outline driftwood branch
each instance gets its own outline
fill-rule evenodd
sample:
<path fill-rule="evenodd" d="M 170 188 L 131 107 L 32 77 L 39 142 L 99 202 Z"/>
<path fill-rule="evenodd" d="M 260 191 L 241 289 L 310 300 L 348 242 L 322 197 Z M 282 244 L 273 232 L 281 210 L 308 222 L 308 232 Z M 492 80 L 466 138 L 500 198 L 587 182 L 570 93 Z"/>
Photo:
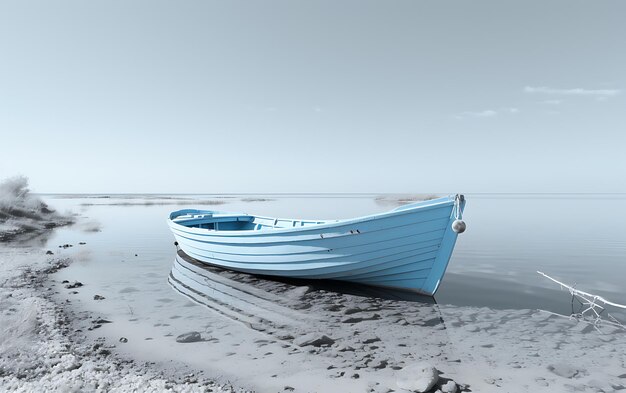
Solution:
<path fill-rule="evenodd" d="M 592 324 L 599 331 L 599 325 L 603 323 L 623 329 L 626 329 L 624 325 L 613 316 L 607 312 L 606 316 L 609 320 L 604 320 L 601 315 L 605 310 L 605 306 L 610 306 L 623 309 L 626 309 L 626 305 L 624 305 L 612 302 L 600 296 L 576 289 L 572 286 L 559 281 L 538 270 L 537 273 L 560 285 L 561 289 L 566 288 L 572 296 L 572 313 L 568 318 L 576 318 Z M 573 307 L 573 302 L 575 298 L 578 301 L 582 307 L 587 307 L 575 314 Z M 586 320 L 586 317 L 591 317 L 592 321 Z M 551 313 L 556 315 L 563 316 L 559 314 Z"/>
<path fill-rule="evenodd" d="M 563 283 L 553 278 L 542 272 L 537 271 L 537 273 L 549 279 L 558 284 L 563 288 L 568 289 L 572 295 L 576 295 L 591 298 L 604 304 L 612 306 L 619 308 L 626 309 L 626 305 L 615 303 L 607 300 L 600 296 L 595 295 L 576 289 L 573 287 Z"/>

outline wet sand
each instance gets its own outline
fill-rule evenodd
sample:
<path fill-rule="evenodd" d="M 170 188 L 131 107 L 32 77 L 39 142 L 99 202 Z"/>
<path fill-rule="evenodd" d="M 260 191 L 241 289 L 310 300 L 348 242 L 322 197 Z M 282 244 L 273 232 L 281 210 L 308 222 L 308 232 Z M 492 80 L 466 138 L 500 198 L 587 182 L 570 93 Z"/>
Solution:
<path fill-rule="evenodd" d="M 75 310 L 70 299 L 59 300 L 57 289 L 72 285 L 59 286 L 49 277 L 72 263 L 71 259 L 46 255 L 46 251 L 36 247 L 17 245 L 0 244 L 0 258 L 2 262 L 0 273 L 0 311 L 2 315 L 2 333 L 0 337 L 0 391 L 40 392 L 49 391 L 168 391 L 246 392 L 227 383 L 220 383 L 199 374 L 184 364 L 174 363 L 157 367 L 153 362 L 137 362 L 130 356 L 124 356 L 116 349 L 117 343 L 109 343 L 99 337 L 91 337 L 84 333 L 96 324 L 106 322 L 95 313 Z M 85 328 L 87 322 L 90 326 Z"/>
<path fill-rule="evenodd" d="M 228 385 L 233 384 L 247 390 L 320 392 L 325 391 L 360 392 L 414 391 L 400 388 L 419 377 L 424 365 L 436 369 L 436 383 L 430 391 L 437 391 L 453 381 L 459 391 L 492 392 L 619 391 L 625 386 L 626 337 L 622 329 L 604 326 L 599 333 L 590 323 L 561 317 L 539 310 L 497 310 L 486 308 L 439 305 L 418 297 L 402 300 L 402 293 L 377 290 L 369 293 L 367 288 L 318 287 L 296 282 L 282 282 L 203 266 L 180 253 L 174 262 L 168 281 L 180 296 L 174 300 L 164 298 L 157 314 L 147 317 L 138 310 L 120 310 L 120 302 L 107 306 L 107 298 L 96 301 L 87 281 L 83 286 L 70 288 L 73 283 L 67 275 L 70 270 L 61 270 L 51 276 L 52 297 L 70 315 L 73 328 L 81 331 L 81 340 L 106 346 L 121 359 L 128 359 L 143 365 L 142 371 L 185 369 L 183 375 L 189 373 Z M 151 296 L 130 286 L 119 289 L 124 295 Z"/>
<path fill-rule="evenodd" d="M 116 346 L 99 337 L 89 337 L 85 332 L 101 323 L 109 323 L 92 311 L 78 311 L 72 305 L 72 300 L 59 298 L 62 290 L 74 292 L 83 286 L 79 283 L 57 283 L 52 277 L 77 260 L 60 252 L 75 245 L 63 244 L 53 251 L 44 247 L 55 229 L 74 223 L 85 234 L 99 231 L 98 223 L 83 219 L 72 213 L 61 213 L 53 210 L 39 198 L 29 193 L 26 179 L 21 176 L 0 182 L 0 390 L 21 392 L 74 391 L 94 392 L 117 391 L 167 391 L 246 392 L 227 383 L 221 383 L 197 374 L 186 365 L 173 362 L 160 368 L 151 362 L 137 362 L 130 356 L 122 356 Z M 90 321 L 93 326 L 83 329 L 84 321 Z"/>

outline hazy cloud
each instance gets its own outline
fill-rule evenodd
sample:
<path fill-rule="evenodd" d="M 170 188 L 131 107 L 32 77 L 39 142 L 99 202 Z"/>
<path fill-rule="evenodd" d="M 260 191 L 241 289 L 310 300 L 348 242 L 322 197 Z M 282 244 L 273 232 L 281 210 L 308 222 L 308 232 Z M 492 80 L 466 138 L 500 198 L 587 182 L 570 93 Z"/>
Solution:
<path fill-rule="evenodd" d="M 562 103 L 563 101 L 561 100 L 555 99 L 552 99 L 548 100 L 540 101 L 541 104 L 552 105 L 558 105 Z"/>
<path fill-rule="evenodd" d="M 465 111 L 454 116 L 458 119 L 471 118 L 489 118 L 498 116 L 500 114 L 516 114 L 520 112 L 519 108 L 513 107 L 507 107 L 497 110 L 489 109 L 481 111 Z"/>
<path fill-rule="evenodd" d="M 529 93 L 551 94 L 558 95 L 586 96 L 606 97 L 610 97 L 615 96 L 621 93 L 621 90 L 617 89 L 587 89 L 579 88 L 565 89 L 546 87 L 535 87 L 527 86 L 524 88 L 524 92 Z"/>
<path fill-rule="evenodd" d="M 494 110 L 488 109 L 489 110 L 477 111 L 468 111 L 455 115 L 456 118 L 459 119 L 471 117 L 472 118 L 482 118 L 493 117 L 497 116 L 498 112 Z"/>

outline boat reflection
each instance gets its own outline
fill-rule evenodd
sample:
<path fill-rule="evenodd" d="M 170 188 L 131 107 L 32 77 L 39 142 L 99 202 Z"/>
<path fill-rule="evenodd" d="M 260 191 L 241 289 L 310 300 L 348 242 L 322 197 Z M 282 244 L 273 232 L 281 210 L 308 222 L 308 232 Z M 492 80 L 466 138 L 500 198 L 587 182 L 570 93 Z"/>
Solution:
<path fill-rule="evenodd" d="M 212 329 L 228 329 L 228 333 L 236 336 L 235 341 L 247 343 L 260 352 L 259 357 L 276 355 L 277 349 L 260 348 L 268 343 L 276 343 L 290 355 L 301 353 L 327 354 L 322 359 L 334 362 L 328 369 L 334 379 L 362 368 L 369 372 L 376 372 L 401 369 L 407 362 L 415 362 L 415 356 L 422 358 L 433 358 L 445 352 L 450 340 L 438 306 L 433 299 L 408 292 L 335 282 L 302 280 L 275 280 L 205 265 L 180 251 L 176 255 L 168 280 L 174 290 L 208 309 L 207 318 L 215 317 L 243 325 L 249 329 L 230 329 L 230 325 L 212 321 L 204 324 Z"/>
<path fill-rule="evenodd" d="M 176 291 L 191 300 L 227 318 L 244 324 L 253 329 L 279 335 L 286 330 L 296 331 L 307 330 L 314 325 L 326 324 L 338 327 L 375 320 L 378 327 L 400 324 L 404 326 L 432 326 L 443 324 L 442 314 L 433 298 L 410 292 L 321 280 L 276 280 L 210 266 L 196 260 L 179 250 L 177 254 L 168 279 L 170 286 Z"/>

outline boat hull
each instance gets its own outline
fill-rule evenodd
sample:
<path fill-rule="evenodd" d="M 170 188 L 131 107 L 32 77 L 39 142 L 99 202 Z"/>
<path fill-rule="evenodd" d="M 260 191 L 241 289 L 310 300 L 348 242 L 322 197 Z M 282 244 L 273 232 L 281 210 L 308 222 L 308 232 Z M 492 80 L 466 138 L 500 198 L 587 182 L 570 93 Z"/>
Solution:
<path fill-rule="evenodd" d="M 340 280 L 369 285 L 406 289 L 429 295 L 435 294 L 445 272 L 458 235 L 452 228 L 452 224 L 462 210 L 465 201 L 452 198 L 442 198 L 437 200 L 419 203 L 390 212 L 351 220 L 345 220 L 302 228 L 253 231 L 210 231 L 184 226 L 170 219 L 168 223 L 181 250 L 191 257 L 206 264 L 258 275 L 289 277 L 295 278 Z"/>

